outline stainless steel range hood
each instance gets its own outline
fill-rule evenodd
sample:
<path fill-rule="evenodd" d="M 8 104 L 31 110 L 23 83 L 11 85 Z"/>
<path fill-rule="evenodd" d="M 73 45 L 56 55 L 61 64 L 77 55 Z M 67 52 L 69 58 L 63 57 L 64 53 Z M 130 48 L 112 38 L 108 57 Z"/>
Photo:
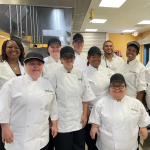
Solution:
<path fill-rule="evenodd" d="M 54 8 L 50 7 L 32 6 L 17 6 L 11 5 L 13 6 L 7 5 L 0 5 L 0 13 L 1 11 L 0 18 L 1 22 L 0 27 L 2 30 L 13 35 L 27 40 L 30 39 L 29 41 L 32 43 L 37 44 L 47 44 L 48 39 L 53 36 L 54 36 L 60 39 L 63 45 L 68 45 L 70 42 L 71 30 L 72 16 L 73 8 Z"/>

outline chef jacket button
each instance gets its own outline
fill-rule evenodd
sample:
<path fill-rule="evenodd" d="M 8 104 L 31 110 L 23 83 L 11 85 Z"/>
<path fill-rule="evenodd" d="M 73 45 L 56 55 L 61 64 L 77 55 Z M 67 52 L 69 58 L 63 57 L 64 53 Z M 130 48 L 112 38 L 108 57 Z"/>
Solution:
<path fill-rule="evenodd" d="M 27 111 L 30 112 L 32 110 L 30 109 Z"/>
<path fill-rule="evenodd" d="M 78 98 L 77 95 L 76 98 Z"/>
<path fill-rule="evenodd" d="M 26 126 L 29 127 L 29 125 Z"/>
<path fill-rule="evenodd" d="M 39 109 L 42 111 L 43 109 L 44 108 Z"/>

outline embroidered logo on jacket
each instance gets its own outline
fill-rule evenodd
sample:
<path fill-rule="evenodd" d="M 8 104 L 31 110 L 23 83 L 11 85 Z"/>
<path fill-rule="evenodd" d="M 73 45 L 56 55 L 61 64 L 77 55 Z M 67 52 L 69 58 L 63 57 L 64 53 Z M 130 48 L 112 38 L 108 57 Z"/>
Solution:
<path fill-rule="evenodd" d="M 132 72 L 131 70 L 128 72 L 133 73 L 137 73 L 133 70 Z"/>
<path fill-rule="evenodd" d="M 108 75 L 109 76 L 111 76 L 110 72 Z"/>
<path fill-rule="evenodd" d="M 134 108 L 135 109 L 131 108 L 131 110 L 138 112 L 138 110 L 137 110 Z"/>
<path fill-rule="evenodd" d="M 48 90 L 45 89 L 45 92 L 49 93 L 50 92 L 54 92 L 52 91 L 48 88 Z"/>
<path fill-rule="evenodd" d="M 82 78 L 78 78 L 79 81 L 82 81 Z"/>

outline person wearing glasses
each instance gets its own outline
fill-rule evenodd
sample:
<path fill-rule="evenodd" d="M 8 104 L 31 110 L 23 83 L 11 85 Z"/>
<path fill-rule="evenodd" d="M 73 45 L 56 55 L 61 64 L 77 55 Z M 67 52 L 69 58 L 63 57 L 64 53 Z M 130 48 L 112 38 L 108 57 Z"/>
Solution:
<path fill-rule="evenodd" d="M 0 62 L 0 90 L 5 83 L 11 79 L 19 76 L 24 75 L 25 71 L 24 70 L 24 57 L 25 53 L 24 52 L 24 48 L 21 42 L 16 39 L 11 39 L 3 42 L 2 49 L 2 58 Z M 5 150 L 4 145 L 2 142 L 1 126 L 0 129 L 0 150 Z"/>
<path fill-rule="evenodd" d="M 96 97 L 94 100 L 90 101 L 89 100 L 88 107 L 88 117 L 89 117 L 91 110 L 95 102 L 99 99 L 105 96 L 109 95 L 109 84 L 111 75 L 114 74 L 112 70 L 108 68 L 102 67 L 100 66 L 102 53 L 101 54 L 101 50 L 98 47 L 94 46 L 90 48 L 88 52 L 88 61 L 87 65 L 83 70 L 88 79 L 88 80 L 93 91 Z M 90 135 L 91 125 L 92 124 L 87 124 L 86 127 L 86 143 L 88 147 L 88 150 L 97 150 L 96 143 L 97 138 L 95 136 L 95 139 L 92 139 Z"/>
<path fill-rule="evenodd" d="M 132 42 L 127 43 L 127 51 L 126 49 L 127 62 L 126 62 L 118 68 L 117 67 L 116 73 L 121 73 L 125 78 L 127 86 L 126 95 L 130 96 L 139 100 L 140 100 L 141 102 L 143 97 L 147 86 L 146 83 L 145 73 L 146 69 L 144 65 L 139 61 L 136 58 L 136 57 L 139 53 L 140 48 L 140 44 L 139 43 L 135 41 L 130 41 Z"/>
<path fill-rule="evenodd" d="M 100 66 L 102 66 L 110 69 L 114 71 L 115 72 L 118 67 L 124 63 L 123 59 L 122 58 L 117 56 L 114 52 L 114 46 L 112 41 L 108 40 L 104 42 L 103 45 L 104 55 L 102 57 Z"/>
<path fill-rule="evenodd" d="M 146 126 L 150 124 L 150 118 L 144 107 L 144 106 L 141 102 L 134 98 L 129 96 L 125 95 L 126 91 L 126 82 L 124 77 L 120 74 L 116 73 L 117 74 L 112 75 L 110 81 L 110 95 L 104 97 L 98 100 L 94 105 L 91 112 L 89 119 L 89 123 L 91 123 L 92 127 L 90 133 L 90 134 L 93 140 L 94 139 L 96 134 L 98 135 L 96 144 L 98 148 L 98 150 L 117 150 L 115 149 L 124 150 L 136 150 L 138 146 L 137 137 L 141 134 L 144 141 L 147 138 L 148 134 Z M 140 131 L 139 129 L 140 126 Z"/>
<path fill-rule="evenodd" d="M 13 78 L 4 84 L 0 91 L 0 122 L 2 129 L 2 139 L 4 143 L 5 141 L 5 146 L 6 150 L 48 150 L 49 132 L 49 123 L 48 119 L 51 115 L 52 125 L 52 134 L 54 138 L 57 134 L 58 129 L 57 127 L 58 111 L 56 99 L 54 90 L 52 84 L 40 76 L 42 72 L 44 63 L 43 56 L 39 53 L 35 52 L 31 52 L 27 54 L 27 55 L 24 61 L 26 68 L 26 74 L 17 78 Z"/>
<path fill-rule="evenodd" d="M 58 133 L 56 137 L 54 139 L 55 146 L 55 150 L 85 150 L 85 132 L 84 128 L 87 122 L 87 113 L 88 101 L 94 100 L 95 96 L 89 84 L 88 80 L 82 70 L 78 69 L 73 66 L 75 59 L 75 53 L 72 47 L 66 46 L 61 49 L 60 54 L 60 59 L 63 65 L 62 67 L 55 70 L 49 78 L 49 81 L 52 83 L 56 93 L 56 98 L 58 106 Z"/>
<path fill-rule="evenodd" d="M 74 48 L 75 54 L 76 59 L 75 59 L 74 63 L 74 67 L 78 68 L 79 69 L 84 69 L 82 68 L 86 67 L 87 61 L 87 54 L 82 52 L 82 51 L 84 44 L 84 40 L 83 36 L 79 33 L 77 33 L 73 36 L 73 40 L 72 44 Z"/>

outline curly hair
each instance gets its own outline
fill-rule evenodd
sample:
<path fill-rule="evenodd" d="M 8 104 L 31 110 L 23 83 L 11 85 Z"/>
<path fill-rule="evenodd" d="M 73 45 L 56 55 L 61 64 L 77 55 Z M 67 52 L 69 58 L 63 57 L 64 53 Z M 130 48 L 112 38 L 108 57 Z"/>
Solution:
<path fill-rule="evenodd" d="M 22 44 L 19 40 L 15 39 L 9 39 L 11 40 L 7 40 L 3 42 L 2 49 L 2 58 L 1 62 L 6 61 L 8 61 L 8 58 L 6 54 L 6 48 L 7 42 L 12 41 L 17 42 L 15 43 L 19 46 L 21 54 L 20 53 L 19 60 L 22 66 L 24 65 L 24 54 L 25 56 L 24 48 Z"/>

